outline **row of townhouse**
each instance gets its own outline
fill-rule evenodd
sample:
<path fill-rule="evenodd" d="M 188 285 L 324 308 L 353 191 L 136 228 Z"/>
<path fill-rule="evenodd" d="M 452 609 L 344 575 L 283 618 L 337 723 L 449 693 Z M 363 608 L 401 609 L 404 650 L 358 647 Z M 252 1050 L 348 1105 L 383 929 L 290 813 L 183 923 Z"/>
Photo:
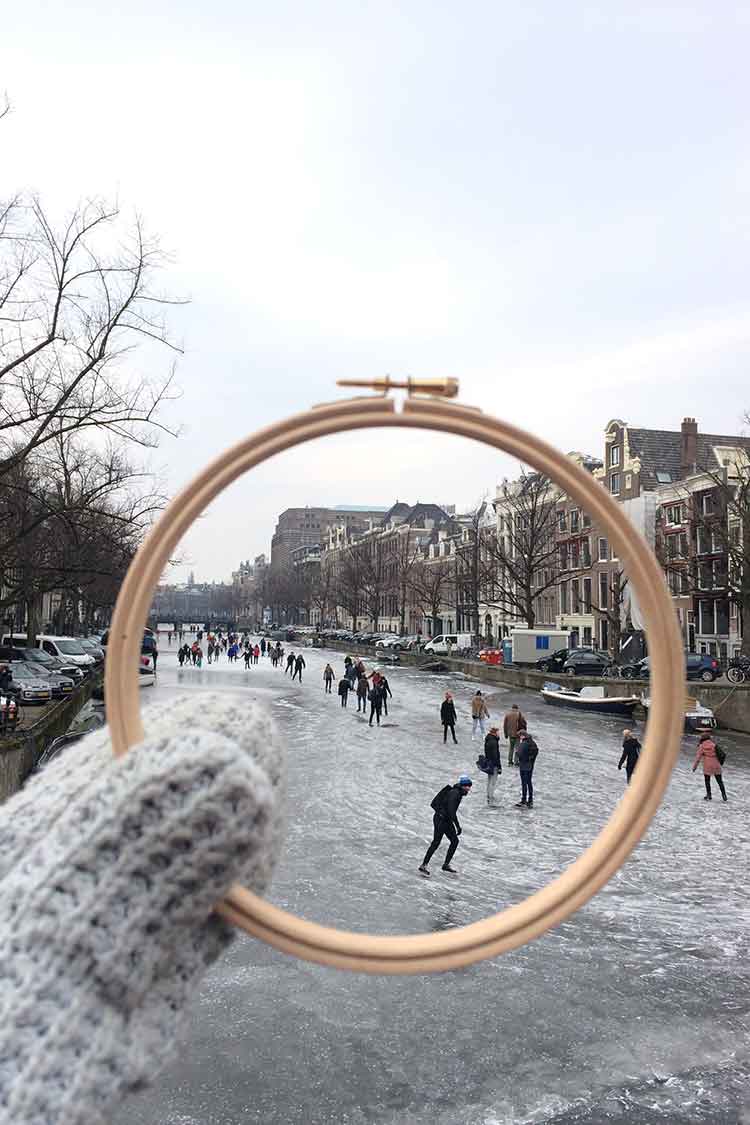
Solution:
<path fill-rule="evenodd" d="M 685 418 L 678 432 L 635 428 L 616 418 L 605 427 L 604 459 L 569 455 L 621 504 L 633 526 L 655 550 L 663 566 L 687 651 L 708 652 L 725 660 L 739 652 L 742 640 L 742 623 L 736 593 L 742 577 L 736 572 L 748 555 L 740 546 L 750 536 L 744 502 L 732 504 L 728 499 L 747 489 L 750 472 L 750 438 L 736 436 L 700 434 L 695 419 Z M 538 596 L 534 600 L 535 623 L 569 629 L 571 644 L 593 645 L 620 655 L 623 645 L 635 656 L 641 647 L 644 622 L 612 543 L 586 512 L 550 484 L 547 501 L 554 506 L 557 573 L 537 575 Z M 519 623 L 519 615 L 488 600 L 483 605 L 484 633 L 499 639 Z M 508 523 L 518 515 L 517 484 L 499 486 L 495 504 L 498 540 L 508 536 Z"/>
<path fill-rule="evenodd" d="M 544 477 L 530 472 L 498 486 L 493 502 L 461 516 L 454 507 L 432 503 L 396 503 L 381 516 L 372 508 L 365 525 L 330 521 L 317 544 L 306 543 L 290 551 L 291 569 L 306 596 L 293 620 L 406 633 L 470 632 L 486 643 L 497 644 L 517 626 L 529 623 L 568 630 L 571 645 L 589 645 L 633 658 L 643 652 L 643 621 L 613 545 L 587 512 Z M 737 482 L 749 477 L 750 438 L 699 434 L 696 420 L 687 417 L 678 431 L 648 430 L 614 418 L 605 428 L 603 458 L 572 452 L 569 456 L 621 505 L 634 529 L 643 535 L 661 558 L 687 650 L 709 652 L 725 659 L 739 651 L 742 631 L 736 596 L 732 596 L 731 544 L 750 538 L 747 518 L 726 502 Z"/>

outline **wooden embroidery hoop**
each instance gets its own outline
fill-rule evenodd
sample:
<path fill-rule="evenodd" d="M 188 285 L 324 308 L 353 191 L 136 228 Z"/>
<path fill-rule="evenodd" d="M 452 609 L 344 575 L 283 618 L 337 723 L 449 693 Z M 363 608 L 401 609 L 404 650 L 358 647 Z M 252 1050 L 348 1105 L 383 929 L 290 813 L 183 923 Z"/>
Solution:
<path fill-rule="evenodd" d="M 208 465 L 167 507 L 133 560 L 120 591 L 110 631 L 105 682 L 108 720 L 115 755 L 121 755 L 144 738 L 139 711 L 138 665 L 142 636 L 154 589 L 174 549 L 193 522 L 223 490 L 245 472 L 274 455 L 315 438 L 370 427 L 417 428 L 448 433 L 482 442 L 514 456 L 551 478 L 590 514 L 595 525 L 608 535 L 629 576 L 629 580 L 646 619 L 651 666 L 652 696 L 644 749 L 630 785 L 600 834 L 583 854 L 557 878 L 524 901 L 476 923 L 443 932 L 419 935 L 381 936 L 343 931 L 306 921 L 276 907 L 237 884 L 215 910 L 228 921 L 278 949 L 316 963 L 372 973 L 415 974 L 459 968 L 523 945 L 568 917 L 608 881 L 642 837 L 658 807 L 679 752 L 684 710 L 684 654 L 675 614 L 660 567 L 645 541 L 633 528 L 623 510 L 591 476 L 542 440 L 508 423 L 484 415 L 476 409 L 446 402 L 459 389 L 454 379 L 396 383 L 385 379 L 359 384 L 382 391 L 382 395 L 340 401 L 314 408 L 247 436 Z M 393 387 L 407 387 L 409 394 L 400 411 L 387 393 Z"/>

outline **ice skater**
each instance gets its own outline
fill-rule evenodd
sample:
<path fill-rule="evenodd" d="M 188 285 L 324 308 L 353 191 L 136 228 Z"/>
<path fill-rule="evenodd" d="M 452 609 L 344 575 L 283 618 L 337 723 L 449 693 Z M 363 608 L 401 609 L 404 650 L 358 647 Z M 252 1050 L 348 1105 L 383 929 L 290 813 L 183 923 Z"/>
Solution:
<path fill-rule="evenodd" d="M 300 684 L 302 681 L 302 671 L 306 666 L 306 664 L 303 656 L 300 652 L 296 657 L 294 665 L 294 670 L 292 676 L 292 680 L 299 679 Z"/>
<path fill-rule="evenodd" d="M 484 755 L 488 762 L 487 779 L 487 806 L 494 806 L 495 790 L 502 768 L 499 745 L 499 727 L 491 726 L 484 743 Z"/>
<path fill-rule="evenodd" d="M 446 691 L 444 701 L 442 702 L 440 712 L 444 735 L 443 740 L 445 745 L 446 741 L 449 729 L 452 736 L 453 743 L 457 745 L 457 740 L 455 731 L 456 715 L 456 710 L 452 695 L 450 691 Z"/>
<path fill-rule="evenodd" d="M 357 682 L 356 688 L 357 702 L 357 710 L 366 713 L 368 695 L 370 690 L 367 678 L 364 676 L 360 676 Z"/>
<path fill-rule="evenodd" d="M 339 681 L 338 688 L 338 694 L 340 698 L 342 708 L 347 708 L 348 695 L 351 689 L 351 685 L 349 679 L 345 676 Z"/>
<path fill-rule="evenodd" d="M 693 773 L 702 759 L 704 780 L 706 792 L 704 799 L 708 801 L 712 800 L 711 783 L 711 778 L 714 777 L 722 796 L 723 802 L 728 800 L 725 789 L 722 773 L 722 766 L 725 755 L 716 745 L 711 732 L 706 732 L 701 735 L 698 748 L 692 769 Z"/>
<path fill-rule="evenodd" d="M 294 674 L 295 656 L 294 652 L 292 650 L 287 657 L 285 670 L 285 674 Z"/>
<path fill-rule="evenodd" d="M 480 730 L 483 738 L 485 734 L 485 729 L 484 722 L 485 718 L 489 718 L 489 712 L 482 694 L 481 690 L 478 690 L 472 700 L 471 706 L 472 718 L 472 741 L 476 739 L 477 730 Z"/>
<path fill-rule="evenodd" d="M 323 673 L 324 689 L 326 694 L 330 694 L 332 691 L 332 682 L 334 678 L 334 671 L 330 663 L 327 663 L 324 669 Z"/>
<path fill-rule="evenodd" d="M 504 736 L 508 741 L 508 765 L 512 766 L 516 764 L 515 755 L 520 733 L 527 728 L 527 722 L 518 705 L 514 703 L 504 717 L 503 724 L 503 730 Z"/>
<path fill-rule="evenodd" d="M 618 767 L 620 771 L 625 764 L 626 772 L 627 784 L 630 784 L 631 778 L 638 761 L 641 747 L 640 742 L 634 737 L 633 733 L 630 729 L 623 730 L 622 752 Z"/>
<path fill-rule="evenodd" d="M 472 779 L 466 774 L 460 776 L 456 784 L 451 786 L 447 785 L 436 794 L 431 803 L 434 813 L 433 820 L 434 832 L 433 837 L 418 871 L 425 877 L 430 877 L 429 862 L 441 843 L 444 836 L 448 838 L 450 844 L 441 870 L 454 876 L 458 872 L 450 865 L 458 845 L 462 829 L 457 817 L 458 808 L 463 798 L 471 791 Z"/>
<path fill-rule="evenodd" d="M 517 753 L 522 791 L 521 800 L 516 804 L 516 808 L 533 808 L 533 787 L 532 778 L 535 762 L 539 751 L 536 743 L 528 731 L 520 731 Z"/>

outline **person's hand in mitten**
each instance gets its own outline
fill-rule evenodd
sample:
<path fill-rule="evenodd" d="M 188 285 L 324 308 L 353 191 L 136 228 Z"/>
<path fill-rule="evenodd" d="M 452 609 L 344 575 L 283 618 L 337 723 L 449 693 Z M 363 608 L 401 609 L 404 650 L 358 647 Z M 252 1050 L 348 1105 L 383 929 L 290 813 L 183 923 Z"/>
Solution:
<path fill-rule="evenodd" d="M 235 881 L 261 893 L 268 885 L 283 837 L 284 756 L 275 727 L 263 711 L 246 701 L 202 693 L 198 698 L 178 700 L 161 718 L 156 708 L 144 714 L 145 740 L 121 759 L 113 757 L 106 728 L 69 748 L 0 810 L 0 1125 L 90 1125 L 110 1119 L 113 1105 L 128 1092 L 150 1082 L 171 1056 L 180 1014 L 204 972 L 228 945 L 234 931 L 211 910 Z"/>

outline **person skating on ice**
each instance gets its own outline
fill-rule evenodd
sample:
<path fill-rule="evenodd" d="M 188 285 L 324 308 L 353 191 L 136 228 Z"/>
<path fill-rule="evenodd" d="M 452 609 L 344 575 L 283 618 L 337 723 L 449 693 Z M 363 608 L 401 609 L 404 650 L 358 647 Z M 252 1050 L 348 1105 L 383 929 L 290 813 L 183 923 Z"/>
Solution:
<path fill-rule="evenodd" d="M 641 746 L 640 742 L 634 737 L 633 733 L 630 729 L 623 730 L 622 752 L 618 767 L 620 771 L 625 764 L 626 772 L 627 784 L 629 784 L 634 770 L 637 764 L 640 752 Z"/>
<path fill-rule="evenodd" d="M 522 791 L 521 800 L 515 807 L 533 808 L 533 788 L 532 777 L 535 763 L 538 753 L 538 746 L 527 730 L 520 732 L 517 753 Z"/>
<path fill-rule="evenodd" d="M 722 766 L 712 732 L 707 731 L 700 736 L 698 748 L 692 769 L 694 773 L 700 761 L 702 760 L 704 780 L 706 792 L 704 799 L 708 801 L 712 800 L 711 783 L 711 777 L 715 779 L 722 796 L 723 801 L 728 801 L 722 774 Z"/>
<path fill-rule="evenodd" d="M 292 680 L 299 679 L 300 684 L 302 681 L 302 671 L 306 666 L 305 660 L 301 653 L 295 657 L 294 671 L 292 676 Z"/>
<path fill-rule="evenodd" d="M 434 831 L 432 841 L 418 870 L 423 876 L 430 877 L 429 863 L 445 835 L 448 839 L 450 844 L 441 870 L 454 876 L 457 872 L 450 864 L 457 848 L 462 829 L 457 816 L 458 809 L 462 799 L 471 791 L 472 781 L 468 775 L 462 774 L 455 785 L 443 787 L 433 799 L 430 806 L 434 809 L 433 823 Z"/>
<path fill-rule="evenodd" d="M 485 729 L 484 720 L 489 717 L 489 712 L 487 707 L 481 690 L 478 690 L 473 697 L 471 705 L 472 721 L 472 741 L 476 739 L 477 730 L 481 731 L 482 738 L 485 734 Z"/>
<path fill-rule="evenodd" d="M 504 717 L 503 724 L 503 730 L 504 736 L 508 741 L 508 764 L 512 766 L 516 764 L 515 757 L 520 732 L 526 729 L 527 723 L 525 718 L 518 705 L 514 703 Z"/>
<path fill-rule="evenodd" d="M 340 698 L 342 708 L 347 708 L 348 695 L 351 689 L 351 684 L 348 677 L 344 675 L 339 682 L 338 687 L 338 694 Z"/>
<path fill-rule="evenodd" d="M 458 743 L 457 742 L 455 727 L 457 717 L 456 710 L 452 695 L 450 691 L 446 691 L 444 700 L 441 705 L 440 715 L 444 734 L 443 738 L 444 744 L 447 742 L 448 731 L 450 730 L 454 744 Z"/>
<path fill-rule="evenodd" d="M 332 684 L 334 677 L 334 671 L 330 663 L 327 663 L 324 669 L 323 673 L 324 689 L 326 694 L 330 694 L 332 691 Z"/>
<path fill-rule="evenodd" d="M 489 766 L 487 774 L 487 806 L 493 806 L 496 786 L 502 769 L 499 744 L 499 727 L 491 726 L 484 743 L 484 754 Z"/>

